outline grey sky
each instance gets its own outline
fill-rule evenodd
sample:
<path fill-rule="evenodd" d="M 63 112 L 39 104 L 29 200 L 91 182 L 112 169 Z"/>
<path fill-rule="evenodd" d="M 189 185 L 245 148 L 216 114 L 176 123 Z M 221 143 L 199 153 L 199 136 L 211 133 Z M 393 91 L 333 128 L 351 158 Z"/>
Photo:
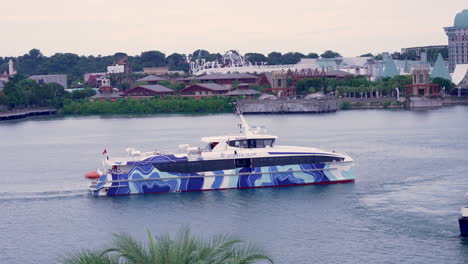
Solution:
<path fill-rule="evenodd" d="M 168 55 L 173 52 L 186 53 L 202 48 L 215 52 L 223 52 L 230 49 L 238 49 L 241 53 L 250 52 L 268 53 L 272 51 L 288 52 L 292 51 L 321 53 L 326 49 L 331 49 L 347 56 L 354 56 L 369 52 L 398 51 L 403 47 L 439 44 L 447 44 L 447 39 L 442 27 L 453 25 L 454 16 L 462 10 L 468 8 L 468 0 L 385 0 L 290 0 L 286 1 L 266 0 L 200 0 L 194 1 L 178 0 L 115 0 L 111 1 L 101 0 L 16 0 L 2 3 L 0 21 L 2 36 L 0 43 L 0 56 L 15 56 L 23 54 L 36 47 L 48 56 L 58 52 L 70 52 L 86 55 L 108 55 L 120 51 L 135 55 L 147 50 L 160 50 Z"/>

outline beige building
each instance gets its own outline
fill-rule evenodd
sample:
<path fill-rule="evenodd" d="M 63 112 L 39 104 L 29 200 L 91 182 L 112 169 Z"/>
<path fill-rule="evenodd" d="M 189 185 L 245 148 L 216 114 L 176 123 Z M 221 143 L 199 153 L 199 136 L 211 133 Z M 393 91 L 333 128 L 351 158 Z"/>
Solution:
<path fill-rule="evenodd" d="M 169 67 L 147 67 L 142 69 L 144 74 L 159 75 L 168 75 L 169 73 Z"/>

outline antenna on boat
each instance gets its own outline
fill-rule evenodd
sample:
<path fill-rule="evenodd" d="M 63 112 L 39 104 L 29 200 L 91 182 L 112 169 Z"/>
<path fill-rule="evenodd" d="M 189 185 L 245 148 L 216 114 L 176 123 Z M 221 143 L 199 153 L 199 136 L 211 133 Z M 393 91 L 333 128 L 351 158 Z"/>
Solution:
<path fill-rule="evenodd" d="M 251 129 L 248 123 L 245 118 L 244 118 L 242 113 L 238 107 L 236 107 L 236 112 L 239 116 L 242 122 L 242 125 L 239 126 L 244 129 L 244 135 L 248 136 L 252 135 Z"/>

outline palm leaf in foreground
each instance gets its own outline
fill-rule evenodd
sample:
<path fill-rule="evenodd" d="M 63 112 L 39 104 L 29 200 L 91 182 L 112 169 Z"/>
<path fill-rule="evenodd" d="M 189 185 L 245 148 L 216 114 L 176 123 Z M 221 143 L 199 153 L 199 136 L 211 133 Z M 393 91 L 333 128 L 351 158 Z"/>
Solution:
<path fill-rule="evenodd" d="M 215 235 L 208 239 L 201 239 L 192 235 L 189 229 L 185 227 L 180 229 L 174 240 L 167 234 L 159 236 L 154 236 L 148 231 L 148 244 L 143 244 L 128 234 L 124 233 L 114 235 L 109 248 L 99 253 L 88 251 L 84 251 L 71 255 L 61 263 L 68 264 L 108 264 L 113 263 L 118 264 L 122 263 L 131 264 L 250 264 L 261 260 L 273 263 L 272 259 L 265 255 L 251 243 L 246 243 L 230 235 L 223 234 Z"/>

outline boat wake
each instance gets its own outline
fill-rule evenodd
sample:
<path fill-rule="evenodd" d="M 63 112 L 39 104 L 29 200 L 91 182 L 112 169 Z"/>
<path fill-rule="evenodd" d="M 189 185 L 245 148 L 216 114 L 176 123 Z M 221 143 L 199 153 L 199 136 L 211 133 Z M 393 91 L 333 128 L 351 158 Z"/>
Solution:
<path fill-rule="evenodd" d="M 7 201 L 14 201 L 37 200 L 60 199 L 76 198 L 82 196 L 87 196 L 89 192 L 85 189 L 78 190 L 69 190 L 55 191 L 33 192 L 0 192 L 0 202 Z"/>

